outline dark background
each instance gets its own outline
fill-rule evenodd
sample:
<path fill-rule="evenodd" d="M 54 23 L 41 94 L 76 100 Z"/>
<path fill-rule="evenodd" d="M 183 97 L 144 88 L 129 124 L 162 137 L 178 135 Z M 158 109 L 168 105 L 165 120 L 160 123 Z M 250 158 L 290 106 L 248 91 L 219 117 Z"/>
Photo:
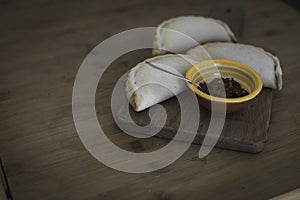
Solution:
<path fill-rule="evenodd" d="M 121 0 L 102 1 L 56 0 L 30 0 L 24 1 L 0 0 L 0 153 L 14 199 L 173 199 L 265 199 L 291 191 L 300 186 L 300 104 L 299 83 L 300 61 L 299 52 L 300 18 L 298 1 L 257 0 L 251 1 L 185 0 L 180 1 L 142 0 L 125 1 Z M 178 160 L 162 170 L 145 174 L 129 174 L 116 171 L 105 166 L 93 158 L 83 146 L 77 135 L 72 117 L 71 98 L 73 84 L 78 68 L 85 57 L 97 44 L 116 33 L 133 28 L 147 26 L 156 26 L 165 19 L 182 15 L 197 15 L 208 16 L 214 7 L 240 8 L 245 14 L 242 33 L 238 38 L 240 42 L 256 45 L 264 48 L 280 58 L 284 74 L 284 82 L 283 91 L 274 91 L 269 138 L 264 150 L 258 154 L 249 154 L 220 149 L 216 149 L 204 160 L 197 159 L 199 146 L 194 145 Z M 109 104 L 101 101 L 101 95 L 108 95 L 113 82 L 108 79 L 103 81 L 97 100 L 99 118 L 116 142 L 128 149 L 143 151 L 167 143 L 164 139 L 154 138 L 149 142 L 135 142 L 130 138 L 121 139 L 122 132 L 116 128 L 110 117 Z M 135 53 L 118 59 L 107 73 L 113 78 L 115 72 L 126 71 L 135 65 L 137 60 L 142 60 L 149 52 Z M 0 199 L 4 199 L 4 192 L 0 190 Z"/>

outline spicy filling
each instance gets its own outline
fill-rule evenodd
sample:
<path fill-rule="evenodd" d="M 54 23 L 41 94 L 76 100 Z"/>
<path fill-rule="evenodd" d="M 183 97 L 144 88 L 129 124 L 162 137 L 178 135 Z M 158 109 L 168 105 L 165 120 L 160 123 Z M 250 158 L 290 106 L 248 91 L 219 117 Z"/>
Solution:
<path fill-rule="evenodd" d="M 212 81 L 208 83 L 204 82 L 200 82 L 198 89 L 207 94 L 212 96 L 219 97 L 224 97 L 224 88 L 225 90 L 226 98 L 236 98 L 245 96 L 249 94 L 249 92 L 241 87 L 240 83 L 239 83 L 232 78 L 225 78 L 221 77 L 223 78 L 216 78 L 212 80 Z"/>

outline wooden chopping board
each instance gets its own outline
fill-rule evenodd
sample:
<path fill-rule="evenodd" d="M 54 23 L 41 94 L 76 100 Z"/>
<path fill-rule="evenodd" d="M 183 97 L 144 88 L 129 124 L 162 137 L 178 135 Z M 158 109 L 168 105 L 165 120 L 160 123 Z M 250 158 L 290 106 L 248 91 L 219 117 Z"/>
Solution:
<path fill-rule="evenodd" d="M 267 134 L 269 126 L 271 109 L 272 95 L 272 90 L 270 89 L 264 88 L 257 98 L 246 108 L 238 112 L 230 113 L 226 115 L 225 123 L 221 134 L 215 147 L 240 151 L 251 153 L 259 153 L 263 148 L 267 139 Z M 127 104 L 123 104 L 119 112 L 116 113 L 115 118 L 125 131 L 137 134 L 144 135 L 148 133 L 136 129 L 134 125 L 132 125 L 131 118 L 138 126 L 145 126 L 150 123 L 149 108 L 141 112 L 135 112 L 132 107 Z M 180 107 L 176 97 L 174 97 L 161 103 L 161 105 L 165 108 L 167 115 L 166 121 L 163 127 L 152 127 L 153 129 L 160 130 L 155 136 L 171 139 L 176 135 L 181 120 Z M 205 109 L 199 105 L 200 111 L 200 119 L 197 133 L 193 143 L 196 144 L 202 144 L 203 140 L 205 136 L 210 122 L 211 112 Z M 125 110 L 129 107 L 131 119 L 127 116 Z"/>

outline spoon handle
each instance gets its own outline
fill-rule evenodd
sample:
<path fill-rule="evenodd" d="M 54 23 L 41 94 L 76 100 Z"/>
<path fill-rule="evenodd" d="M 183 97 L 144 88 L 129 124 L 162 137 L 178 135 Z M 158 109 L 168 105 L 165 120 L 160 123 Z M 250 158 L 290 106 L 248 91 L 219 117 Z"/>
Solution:
<path fill-rule="evenodd" d="M 171 72 L 161 68 L 156 65 L 153 64 L 147 61 L 145 61 L 145 63 L 156 69 L 164 72 L 174 76 L 189 83 L 194 85 L 199 89 L 201 89 L 204 93 L 205 91 L 201 86 L 201 85 L 191 80 L 184 77 Z"/>
<path fill-rule="evenodd" d="M 184 77 L 171 72 L 161 68 L 147 61 L 144 62 L 146 63 L 152 67 L 161 71 L 165 72 L 178 78 L 188 82 L 189 83 L 195 84 L 194 83 L 192 80 L 187 79 Z M 197 83 L 196 85 L 198 85 Z"/>

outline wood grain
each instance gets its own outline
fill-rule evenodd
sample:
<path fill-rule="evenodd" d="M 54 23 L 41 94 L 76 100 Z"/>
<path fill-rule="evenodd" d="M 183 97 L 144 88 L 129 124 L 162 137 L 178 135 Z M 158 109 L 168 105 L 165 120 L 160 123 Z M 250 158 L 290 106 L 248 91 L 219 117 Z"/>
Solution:
<path fill-rule="evenodd" d="M 0 152 L 14 198 L 19 199 L 71 200 L 80 199 L 255 199 L 267 199 L 300 187 L 300 135 L 300 107 L 299 80 L 300 64 L 299 50 L 300 16 L 298 12 L 282 2 L 273 0 L 261 1 L 224 1 L 210 0 L 196 1 L 192 0 L 178 1 L 139 0 L 125 1 L 118 0 L 106 1 L 93 0 L 86 2 L 80 1 L 42 0 L 14 1 L 0 1 L 0 132 Z M 239 41 L 263 47 L 277 55 L 281 61 L 284 73 L 284 87 L 282 91 L 274 92 L 268 142 L 260 154 L 247 154 L 228 150 L 216 149 L 204 159 L 197 159 L 199 145 L 192 145 L 181 158 L 169 166 L 156 172 L 141 174 L 127 174 L 110 169 L 93 158 L 83 146 L 77 135 L 72 116 L 71 98 L 74 79 L 79 66 L 89 51 L 109 36 L 131 28 L 146 26 L 155 26 L 163 20 L 180 15 L 207 15 L 212 8 L 221 5 L 242 7 L 246 11 L 245 19 L 246 25 Z M 106 72 L 104 78 L 100 81 L 96 99 L 99 121 L 110 139 L 122 148 L 137 152 L 145 152 L 159 148 L 169 142 L 165 139 L 154 137 L 144 140 L 131 137 L 121 132 L 112 120 L 110 108 L 110 95 L 115 81 L 109 77 L 127 72 L 134 64 L 130 58 L 142 58 L 149 55 L 145 52 L 136 51 L 120 57 Z"/>
<path fill-rule="evenodd" d="M 215 147 L 251 153 L 257 153 L 263 150 L 263 148 L 267 140 L 267 135 L 269 124 L 271 111 L 272 93 L 271 89 L 264 88 L 258 97 L 248 106 L 243 110 L 233 113 L 227 114 L 222 133 L 221 134 Z M 140 126 L 145 126 L 149 124 L 149 108 L 141 112 L 135 112 L 132 107 L 127 104 L 123 104 L 123 106 L 116 115 L 118 122 L 126 131 L 138 134 L 140 135 L 147 134 L 147 132 L 142 132 L 136 129 L 134 124 L 132 124 L 131 119 L 137 124 Z M 172 98 L 161 103 L 162 106 L 166 109 L 167 115 L 167 119 L 163 128 L 155 136 L 171 139 L 177 134 L 178 128 L 181 120 L 180 106 L 175 96 Z M 198 129 L 193 144 L 202 144 L 203 140 L 207 133 L 208 128 L 211 121 L 211 113 L 199 105 L 200 109 L 200 120 Z M 131 115 L 130 121 L 125 111 L 129 107 Z M 161 128 L 155 125 L 150 126 L 155 129 Z M 193 135 L 190 131 L 185 133 Z M 185 95 L 185 92 L 181 94 L 181 96 Z M 195 120 L 191 118 L 187 120 Z M 214 135 L 209 137 L 215 137 Z"/>

